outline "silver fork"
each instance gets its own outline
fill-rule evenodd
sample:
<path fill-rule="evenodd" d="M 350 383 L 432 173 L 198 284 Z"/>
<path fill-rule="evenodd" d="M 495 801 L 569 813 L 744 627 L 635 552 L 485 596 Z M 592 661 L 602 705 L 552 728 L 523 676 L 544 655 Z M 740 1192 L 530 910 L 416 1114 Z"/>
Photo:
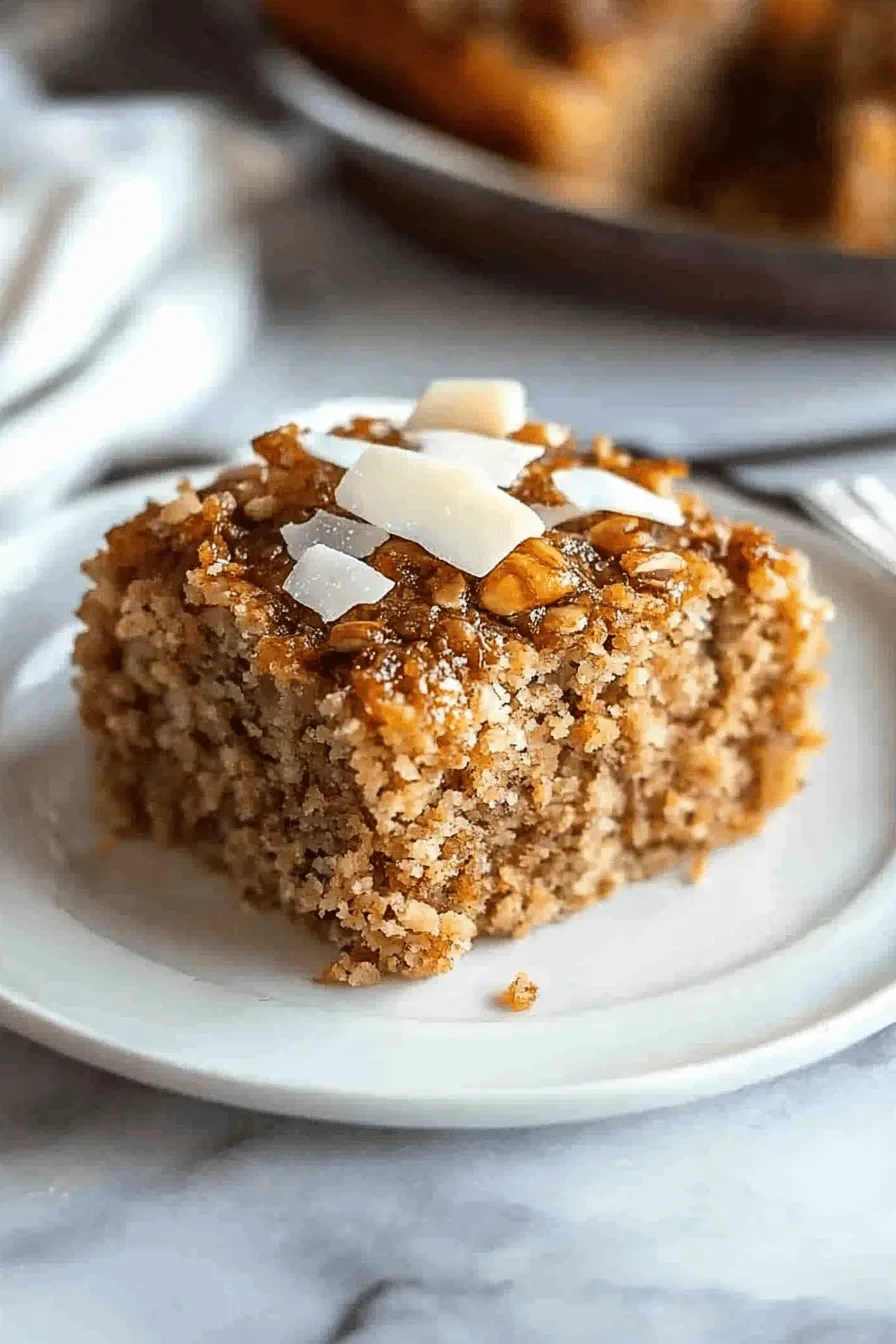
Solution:
<path fill-rule="evenodd" d="M 822 527 L 862 550 L 891 575 L 896 576 L 896 443 L 895 439 L 892 444 L 848 450 L 801 450 L 798 455 L 772 458 L 762 461 L 715 464 L 724 478 L 750 492 L 788 498 Z"/>
<path fill-rule="evenodd" d="M 876 475 L 862 473 L 849 482 L 830 477 L 819 480 L 798 497 L 803 507 L 818 523 L 857 545 L 896 577 L 896 494 Z"/>

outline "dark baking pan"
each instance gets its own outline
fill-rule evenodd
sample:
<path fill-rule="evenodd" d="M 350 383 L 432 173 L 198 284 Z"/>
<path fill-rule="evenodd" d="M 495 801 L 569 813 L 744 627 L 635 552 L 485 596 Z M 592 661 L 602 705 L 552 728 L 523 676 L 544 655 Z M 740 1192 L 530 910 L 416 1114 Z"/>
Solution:
<path fill-rule="evenodd" d="M 261 56 L 263 77 L 286 104 L 328 135 L 368 196 L 402 226 L 435 245 L 462 252 L 478 262 L 598 294 L 727 318 L 854 331 L 896 331 L 896 257 L 858 254 L 800 241 L 747 237 L 713 228 L 676 214 L 619 215 L 582 202 L 582 188 L 487 153 L 371 103 L 290 50 L 272 45 Z"/>

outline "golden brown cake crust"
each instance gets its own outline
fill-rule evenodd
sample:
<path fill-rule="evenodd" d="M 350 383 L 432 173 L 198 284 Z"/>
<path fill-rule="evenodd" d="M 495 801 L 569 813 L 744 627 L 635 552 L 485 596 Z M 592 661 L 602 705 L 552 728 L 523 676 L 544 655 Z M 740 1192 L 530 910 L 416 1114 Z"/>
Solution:
<path fill-rule="evenodd" d="M 800 785 L 806 756 L 822 742 L 810 700 L 824 646 L 825 606 L 811 589 L 805 560 L 754 525 L 715 520 L 694 495 L 683 495 L 684 527 L 674 528 L 611 514 L 593 514 L 524 544 L 480 581 L 434 558 L 413 543 L 390 537 L 367 561 L 396 584 L 382 601 L 328 623 L 282 591 L 291 564 L 279 528 L 334 505 L 341 470 L 307 454 L 295 426 L 259 438 L 260 463 L 224 472 L 212 487 L 149 508 L 108 534 L 105 548 L 84 566 L 93 583 L 79 610 L 86 627 L 76 649 L 83 722 L 96 741 L 101 814 L 112 832 L 187 845 L 228 870 L 247 899 L 311 921 L 346 949 L 328 979 L 369 984 L 381 973 L 423 976 L 447 970 L 479 933 L 518 935 L 604 897 L 621 883 L 690 862 L 714 846 L 750 834 Z M 557 502 L 549 473 L 577 451 L 550 427 L 530 423 L 515 437 L 548 445 L 545 457 L 527 468 L 512 492 L 528 502 Z M 666 493 L 684 470 L 678 463 L 634 462 L 601 438 L 591 449 L 601 466 Z M 401 445 L 397 430 L 357 419 L 341 432 Z"/>

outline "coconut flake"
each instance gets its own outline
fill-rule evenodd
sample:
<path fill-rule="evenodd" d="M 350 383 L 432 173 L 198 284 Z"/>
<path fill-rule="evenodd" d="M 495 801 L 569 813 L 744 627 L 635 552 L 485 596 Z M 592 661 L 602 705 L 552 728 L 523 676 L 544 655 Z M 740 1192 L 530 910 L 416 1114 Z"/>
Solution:
<path fill-rule="evenodd" d="M 568 521 L 583 516 L 583 510 L 577 505 L 570 503 L 559 505 L 541 505 L 535 504 L 531 506 L 548 529 L 557 527 Z"/>
<path fill-rule="evenodd" d="M 300 432 L 302 445 L 312 456 L 343 468 L 348 469 L 358 461 L 363 451 L 368 445 L 367 441 L 304 430 Z"/>
<path fill-rule="evenodd" d="M 361 560 L 319 543 L 303 552 L 283 585 L 284 590 L 296 601 L 312 609 L 327 622 L 335 621 L 356 605 L 377 603 L 394 587 L 395 583 Z"/>
<path fill-rule="evenodd" d="M 294 560 L 298 560 L 302 554 L 316 544 L 324 544 L 330 548 L 359 559 L 369 555 L 389 538 L 389 534 L 382 529 L 360 521 L 335 515 L 319 509 L 307 522 L 296 524 L 286 524 L 280 529 L 288 551 Z"/>
<path fill-rule="evenodd" d="M 406 423 L 405 430 L 412 431 L 437 429 L 456 430 L 502 438 L 522 428 L 527 418 L 527 398 L 525 388 L 515 380 L 457 379 L 435 381 L 429 385 Z"/>
<path fill-rule="evenodd" d="M 681 526 L 684 520 L 680 506 L 675 499 L 662 496 L 620 476 L 599 468 L 575 467 L 553 472 L 553 481 L 577 510 L 573 516 L 583 516 L 600 510 L 633 516 L 673 526 Z"/>
<path fill-rule="evenodd" d="M 544 454 L 544 447 L 536 445 L 455 430 L 429 430 L 409 435 L 424 455 L 465 467 L 479 469 L 495 486 L 508 487 L 512 485 L 526 466 Z"/>
<path fill-rule="evenodd" d="M 549 446 L 555 449 L 564 445 L 572 437 L 572 431 L 571 426 L 549 421 L 542 426 Z"/>
<path fill-rule="evenodd" d="M 336 489 L 337 504 L 396 535 L 417 542 L 433 555 L 477 577 L 484 576 L 524 540 L 542 535 L 545 527 L 533 510 L 497 488 L 479 471 L 385 445 L 368 446 L 358 464 L 346 473 Z"/>

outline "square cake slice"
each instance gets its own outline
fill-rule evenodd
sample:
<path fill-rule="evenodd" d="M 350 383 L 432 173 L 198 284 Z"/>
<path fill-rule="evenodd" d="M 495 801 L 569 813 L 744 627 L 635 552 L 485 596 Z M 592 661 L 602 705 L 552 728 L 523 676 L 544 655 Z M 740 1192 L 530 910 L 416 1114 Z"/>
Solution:
<path fill-rule="evenodd" d="M 83 600 L 76 656 L 82 720 L 95 742 L 101 816 L 111 831 L 189 847 L 228 872 L 246 900 L 312 924 L 341 946 L 328 978 L 364 985 L 387 973 L 419 978 L 446 971 L 480 934 L 519 935 L 606 897 L 621 884 L 675 867 L 699 866 L 712 847 L 753 834 L 802 782 L 807 757 L 822 741 L 812 704 L 828 608 L 812 591 L 806 560 L 754 525 L 716 520 L 695 495 L 673 493 L 681 464 L 633 460 L 604 438 L 581 450 L 560 427 L 525 419 L 522 388 L 485 382 L 440 384 L 423 396 L 406 427 L 360 417 L 324 436 L 289 425 L 257 439 L 258 463 L 224 471 L 210 487 L 155 504 L 109 532 L 104 548 L 84 565 L 93 585 Z"/>

